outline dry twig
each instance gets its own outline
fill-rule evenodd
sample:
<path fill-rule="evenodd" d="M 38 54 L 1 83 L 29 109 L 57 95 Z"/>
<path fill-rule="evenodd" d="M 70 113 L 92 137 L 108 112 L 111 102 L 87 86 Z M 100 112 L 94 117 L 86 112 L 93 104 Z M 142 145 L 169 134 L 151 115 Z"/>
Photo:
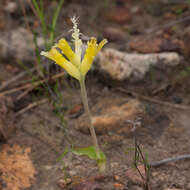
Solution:
<path fill-rule="evenodd" d="M 165 106 L 178 109 L 186 110 L 190 110 L 190 106 L 176 104 L 164 101 L 157 100 L 153 98 L 146 96 L 141 95 L 135 92 L 128 91 L 122 88 L 116 88 L 119 90 L 124 93 L 134 97 L 137 98 L 147 101 L 157 104 L 164 106 Z"/>
<path fill-rule="evenodd" d="M 36 87 L 31 86 L 33 87 L 27 89 L 21 94 L 16 98 L 16 101 L 18 101 L 28 94 L 28 93 L 34 89 Z"/>
<path fill-rule="evenodd" d="M 10 79 L 3 82 L 2 83 L 0 87 L 0 91 L 2 91 L 4 89 L 10 84 L 20 79 L 26 75 L 31 72 L 31 73 L 35 71 L 37 69 L 35 68 L 31 68 L 30 70 L 24 71 L 15 76 Z"/>
<path fill-rule="evenodd" d="M 171 162 L 175 162 L 181 160 L 190 159 L 190 154 L 184 154 L 186 155 L 182 155 L 170 158 L 165 159 L 158 161 L 154 161 L 149 163 L 149 166 L 153 167 L 157 167 L 165 164 Z"/>
<path fill-rule="evenodd" d="M 45 103 L 49 101 L 48 100 L 46 97 L 45 99 L 43 99 L 39 101 L 34 102 L 30 104 L 16 113 L 16 116 L 18 116 L 31 109 L 37 106 Z"/>
<path fill-rule="evenodd" d="M 14 93 L 15 92 L 26 89 L 30 89 L 32 90 L 36 87 L 44 83 L 45 82 L 46 82 L 50 79 L 48 78 L 46 79 L 42 79 L 44 80 L 37 81 L 33 83 L 29 83 L 24 85 L 20 87 L 15 88 L 5 91 L 1 93 L 0 92 L 0 97 L 3 96 Z M 62 73 L 59 73 L 55 75 L 52 77 L 50 78 L 54 80 L 55 79 L 62 77 L 64 74 L 64 72 L 60 72 Z"/>

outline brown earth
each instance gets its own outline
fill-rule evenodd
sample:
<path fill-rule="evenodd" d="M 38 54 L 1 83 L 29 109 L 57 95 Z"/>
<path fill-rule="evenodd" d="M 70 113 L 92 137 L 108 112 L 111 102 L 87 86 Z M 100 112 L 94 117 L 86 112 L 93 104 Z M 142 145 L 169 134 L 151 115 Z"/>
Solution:
<path fill-rule="evenodd" d="M 64 6 L 59 20 L 58 31 L 63 31 L 68 28 L 69 18 L 73 13 L 80 15 L 81 33 L 101 37 L 106 27 L 118 28 L 126 33 L 126 37 L 122 36 L 114 41 L 110 41 L 109 46 L 124 51 L 148 52 L 152 49 L 157 52 L 170 50 L 178 52 L 184 58 L 182 64 L 162 78 L 151 71 L 143 81 L 131 84 L 126 81 L 117 85 L 109 80 L 105 82 L 100 74 L 89 72 L 87 79 L 87 87 L 90 105 L 98 133 L 98 137 L 101 147 L 107 157 L 107 168 L 105 173 L 99 173 L 95 162 L 85 157 L 80 157 L 73 155 L 69 152 L 60 162 L 58 159 L 68 147 L 84 147 L 92 144 L 86 125 L 86 121 L 81 104 L 80 91 L 76 82 L 66 78 L 61 83 L 63 87 L 61 91 L 62 99 L 59 109 L 55 109 L 49 101 L 45 103 L 18 115 L 18 111 L 36 100 L 45 98 L 41 95 L 33 96 L 37 94 L 35 90 L 17 102 L 18 93 L 10 94 L 15 104 L 14 108 L 8 108 L 11 114 L 5 115 L 0 114 L 0 119 L 3 130 L 12 118 L 14 113 L 14 131 L 8 139 L 0 144 L 0 188 L 4 190 L 20 190 L 24 189 L 37 190 L 57 190 L 61 189 L 88 190 L 100 189 L 105 190 L 119 189 L 132 190 L 142 190 L 142 180 L 137 171 L 133 169 L 134 151 L 134 135 L 140 145 L 142 151 L 150 163 L 164 159 L 189 154 L 190 134 L 189 126 L 190 122 L 189 75 L 189 46 L 186 39 L 189 34 L 188 29 L 189 21 L 183 22 L 166 27 L 164 25 L 189 14 L 189 8 L 182 9 L 180 4 L 176 12 L 172 4 L 164 5 L 159 2 L 155 5 L 153 1 L 119 1 L 115 4 L 110 4 L 105 1 L 94 1 L 79 0 L 75 1 L 67 1 Z M 190 190 L 190 159 L 182 159 L 175 162 L 171 162 L 151 168 L 150 183 L 150 189 L 155 190 L 183 190 Z M 16 65 L 1 59 L 0 68 L 0 80 L 4 81 L 15 74 L 7 68 L 7 64 L 15 66 Z M 128 19 L 119 18 L 115 11 L 110 12 L 108 17 L 105 11 L 121 5 L 127 8 Z M 176 42 L 164 47 L 156 44 L 150 48 L 146 43 L 146 39 L 152 38 Z M 137 36 L 144 48 L 140 48 L 128 42 L 134 42 Z M 15 25 L 24 24 L 18 13 Z M 128 121 L 141 123 L 133 132 L 133 126 Z M 2 13 L 2 21 L 0 25 L 5 26 L 5 20 L 7 15 Z M 136 92 L 139 96 L 132 93 L 123 93 L 119 88 L 132 92 Z M 143 164 L 139 162 L 140 170 L 143 170 Z M 11 22 L 15 23 L 13 17 Z M 181 16 L 177 12 L 181 11 Z M 6 31 L 6 27 L 1 27 Z M 119 24 L 122 19 L 122 25 Z"/>

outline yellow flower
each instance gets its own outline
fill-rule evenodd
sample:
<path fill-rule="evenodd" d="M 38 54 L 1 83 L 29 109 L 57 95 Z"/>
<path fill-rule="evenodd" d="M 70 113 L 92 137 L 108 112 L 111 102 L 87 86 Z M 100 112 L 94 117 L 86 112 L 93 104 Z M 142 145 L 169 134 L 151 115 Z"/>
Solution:
<path fill-rule="evenodd" d="M 73 33 L 72 35 L 75 47 L 75 51 L 73 51 L 67 41 L 63 38 L 56 44 L 52 47 L 50 51 L 46 52 L 41 52 L 41 54 L 54 61 L 64 69 L 73 77 L 79 80 L 83 77 L 84 77 L 91 67 L 93 61 L 96 55 L 107 42 L 107 40 L 106 39 L 102 40 L 98 45 L 96 38 L 92 37 L 88 43 L 88 46 L 85 53 L 83 60 L 81 61 L 82 46 L 82 42 L 80 38 L 79 39 L 80 32 L 78 28 L 77 27 L 77 23 L 75 18 L 73 18 L 72 21 L 74 26 L 73 27 Z M 60 49 L 61 53 L 57 50 Z"/>
<path fill-rule="evenodd" d="M 64 58 L 64 56 L 60 53 L 59 52 L 55 47 L 52 47 L 50 51 L 48 52 L 41 52 L 41 55 L 43 55 L 52 60 L 56 62 L 56 64 L 57 64 L 67 71 L 71 76 L 79 80 L 80 80 L 80 73 L 78 69 L 70 62 Z"/>
<path fill-rule="evenodd" d="M 107 40 L 106 39 L 102 40 L 98 45 L 96 39 L 92 37 L 90 41 L 88 42 L 88 46 L 85 53 L 84 57 L 82 61 L 80 70 L 81 74 L 85 76 L 87 72 L 88 72 L 91 67 L 92 63 L 94 59 L 97 54 L 101 49 L 107 42 Z"/>

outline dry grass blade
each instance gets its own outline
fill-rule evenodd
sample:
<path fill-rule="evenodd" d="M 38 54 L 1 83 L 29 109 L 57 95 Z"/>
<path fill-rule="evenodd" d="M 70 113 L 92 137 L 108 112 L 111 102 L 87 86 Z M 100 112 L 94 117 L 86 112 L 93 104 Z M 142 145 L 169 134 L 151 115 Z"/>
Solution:
<path fill-rule="evenodd" d="M 27 106 L 16 113 L 16 116 L 18 116 L 33 108 L 37 106 L 45 103 L 49 101 L 48 100 L 47 98 L 40 100 L 32 103 Z"/>
<path fill-rule="evenodd" d="M 30 68 L 32 69 L 22 72 L 15 76 L 10 79 L 3 82 L 2 83 L 0 87 L 0 91 L 4 89 L 10 84 L 16 81 L 17 81 L 26 75 L 31 72 L 31 73 L 35 71 L 37 69 L 35 68 Z"/>
<path fill-rule="evenodd" d="M 142 100 L 148 101 L 152 103 L 158 104 L 163 106 L 179 109 L 186 110 L 190 110 L 190 106 L 185 105 L 181 105 L 168 102 L 164 101 L 157 100 L 153 98 L 147 96 L 141 95 L 135 92 L 128 91 L 122 88 L 117 88 L 119 91 L 129 95 L 130 96 L 134 96 L 132 97 L 138 98 Z"/>
<path fill-rule="evenodd" d="M 20 87 L 15 88 L 5 91 L 1 93 L 0 92 L 0 97 L 3 96 L 14 93 L 15 92 L 26 89 L 30 89 L 32 90 L 36 87 L 44 83 L 45 81 L 46 83 L 49 79 L 49 78 L 45 79 L 32 83 L 29 83 L 24 85 Z M 64 76 L 64 72 L 60 72 L 62 73 L 59 73 L 50 78 L 51 79 L 53 79 L 53 80 L 61 77 Z"/>

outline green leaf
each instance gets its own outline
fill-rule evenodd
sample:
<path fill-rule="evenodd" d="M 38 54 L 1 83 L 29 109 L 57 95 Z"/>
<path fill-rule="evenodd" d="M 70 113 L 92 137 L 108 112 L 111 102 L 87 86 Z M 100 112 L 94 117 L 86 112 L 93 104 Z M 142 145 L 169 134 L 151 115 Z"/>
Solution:
<path fill-rule="evenodd" d="M 47 26 L 45 20 L 45 16 L 43 10 L 43 2 L 44 1 L 40 0 L 40 6 L 37 2 L 37 0 L 32 0 L 32 2 L 37 13 L 37 15 L 41 23 L 43 32 L 43 37 L 45 41 L 47 38 L 48 33 L 47 28 Z"/>
<path fill-rule="evenodd" d="M 100 171 L 101 172 L 105 171 L 106 167 L 106 157 L 104 153 L 102 152 L 100 152 L 100 157 L 101 158 L 97 159 L 97 163 Z"/>
<path fill-rule="evenodd" d="M 72 152 L 73 153 L 76 155 L 81 156 L 88 156 L 90 159 L 95 160 L 96 160 L 96 161 L 98 165 L 99 169 L 101 172 L 105 170 L 106 166 L 106 158 L 105 154 L 101 151 L 100 152 L 100 156 L 98 157 L 96 153 L 96 148 L 92 146 L 88 147 L 82 148 L 79 148 L 73 149 Z"/>
<path fill-rule="evenodd" d="M 52 45 L 54 39 L 55 31 L 56 26 L 58 17 L 60 13 L 61 8 L 64 2 L 64 0 L 60 0 L 58 5 L 54 12 L 54 13 L 51 26 L 50 39 L 50 44 Z"/>
<path fill-rule="evenodd" d="M 91 146 L 90 147 L 80 148 L 73 149 L 72 151 L 75 155 L 82 156 L 88 156 L 90 159 L 97 160 L 96 150 L 95 147 Z"/>

